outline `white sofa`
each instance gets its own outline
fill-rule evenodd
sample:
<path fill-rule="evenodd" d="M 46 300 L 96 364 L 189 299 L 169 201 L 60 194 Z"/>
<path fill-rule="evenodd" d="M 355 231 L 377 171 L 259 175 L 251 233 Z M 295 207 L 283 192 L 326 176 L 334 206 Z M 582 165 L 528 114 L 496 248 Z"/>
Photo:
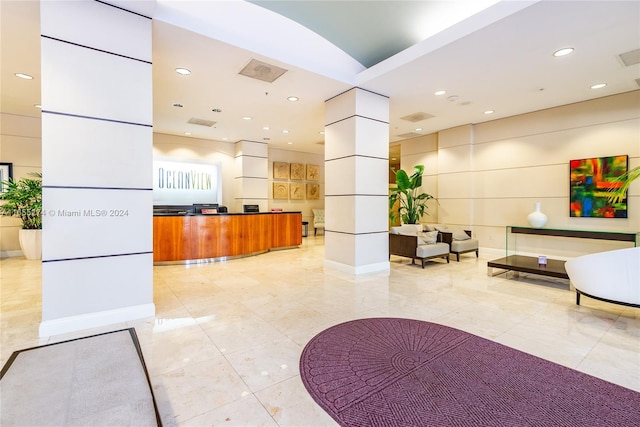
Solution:
<path fill-rule="evenodd" d="M 580 305 L 580 296 L 584 295 L 596 299 L 629 306 L 640 307 L 640 247 L 590 254 L 582 256 L 566 261 L 565 268 L 572 284 L 577 289 L 576 304 Z"/>

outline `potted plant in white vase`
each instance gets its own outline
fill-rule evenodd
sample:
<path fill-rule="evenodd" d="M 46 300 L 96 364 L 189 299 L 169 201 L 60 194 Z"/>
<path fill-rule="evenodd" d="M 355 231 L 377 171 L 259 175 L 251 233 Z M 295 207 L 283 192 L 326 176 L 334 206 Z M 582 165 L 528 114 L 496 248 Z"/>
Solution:
<path fill-rule="evenodd" d="M 420 191 L 422 184 L 422 178 L 424 171 L 424 165 L 415 165 L 413 174 L 409 176 L 406 171 L 401 169 L 397 171 L 393 170 L 396 180 L 396 188 L 390 188 L 389 203 L 389 216 L 393 221 L 399 215 L 403 224 L 415 224 L 419 223 L 420 218 L 426 214 L 428 201 L 436 198 L 431 195 Z M 394 210 L 394 205 L 399 201 L 398 211 Z"/>
<path fill-rule="evenodd" d="M 27 259 L 41 259 L 42 223 L 42 175 L 39 173 L 32 173 L 33 178 L 22 178 L 18 180 L 10 179 L 1 183 L 3 191 L 0 195 L 0 200 L 5 201 L 0 206 L 0 214 L 6 216 L 11 216 L 20 218 L 23 226 L 19 232 L 19 239 L 22 252 Z"/>

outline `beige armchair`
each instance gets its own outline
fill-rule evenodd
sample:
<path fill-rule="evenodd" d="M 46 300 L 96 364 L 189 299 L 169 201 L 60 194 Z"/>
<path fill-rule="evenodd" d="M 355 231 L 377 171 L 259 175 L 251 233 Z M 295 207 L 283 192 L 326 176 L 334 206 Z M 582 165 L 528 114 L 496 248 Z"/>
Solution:
<path fill-rule="evenodd" d="M 324 230 L 325 224 L 324 225 L 325 219 L 325 213 L 324 209 L 312 209 L 314 217 L 313 219 L 314 237 L 317 233 L 317 230 L 320 228 Z"/>
<path fill-rule="evenodd" d="M 389 235 L 389 255 L 394 255 L 411 258 L 414 265 L 416 259 L 420 260 L 423 268 L 425 267 L 425 262 L 431 259 L 441 257 L 446 259 L 449 264 L 449 258 L 451 238 L 451 233 L 442 233 L 438 231 L 422 232 L 422 225 L 418 224 L 410 224 L 412 225 L 393 226 Z"/>
<path fill-rule="evenodd" d="M 451 235 L 447 238 L 450 245 L 450 252 L 456 255 L 456 261 L 460 261 L 460 254 L 471 252 L 475 252 L 477 258 L 479 255 L 479 243 L 477 239 L 473 238 L 470 230 L 464 230 L 460 227 L 456 226 L 450 227 L 446 225 L 438 224 L 433 225 L 426 225 L 424 228 L 437 230 L 444 234 Z"/>

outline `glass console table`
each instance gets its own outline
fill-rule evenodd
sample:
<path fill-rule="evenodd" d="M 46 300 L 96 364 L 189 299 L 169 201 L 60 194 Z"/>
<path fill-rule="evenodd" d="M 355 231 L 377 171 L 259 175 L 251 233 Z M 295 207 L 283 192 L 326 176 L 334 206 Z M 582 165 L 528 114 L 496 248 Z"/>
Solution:
<path fill-rule="evenodd" d="M 542 236 L 550 236 L 586 239 L 605 240 L 623 242 L 629 242 L 635 247 L 640 246 L 640 233 L 572 230 L 521 227 L 515 226 L 506 226 L 506 256 L 495 260 L 489 261 L 487 265 L 488 269 L 488 275 L 495 276 L 494 269 L 521 272 L 565 279 L 569 279 L 564 266 L 565 260 L 547 259 L 547 265 L 539 265 L 537 257 L 520 255 L 516 254 L 515 237 L 519 234 L 524 234 Z"/>

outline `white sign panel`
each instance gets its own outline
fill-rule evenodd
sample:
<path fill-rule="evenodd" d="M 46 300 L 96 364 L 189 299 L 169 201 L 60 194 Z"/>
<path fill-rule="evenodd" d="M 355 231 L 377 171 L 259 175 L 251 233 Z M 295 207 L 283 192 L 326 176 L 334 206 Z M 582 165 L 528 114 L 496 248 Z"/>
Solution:
<path fill-rule="evenodd" d="M 220 169 L 219 165 L 193 162 L 155 159 L 153 169 L 153 194 L 154 204 L 171 205 L 186 205 L 196 203 L 220 203 Z"/>

